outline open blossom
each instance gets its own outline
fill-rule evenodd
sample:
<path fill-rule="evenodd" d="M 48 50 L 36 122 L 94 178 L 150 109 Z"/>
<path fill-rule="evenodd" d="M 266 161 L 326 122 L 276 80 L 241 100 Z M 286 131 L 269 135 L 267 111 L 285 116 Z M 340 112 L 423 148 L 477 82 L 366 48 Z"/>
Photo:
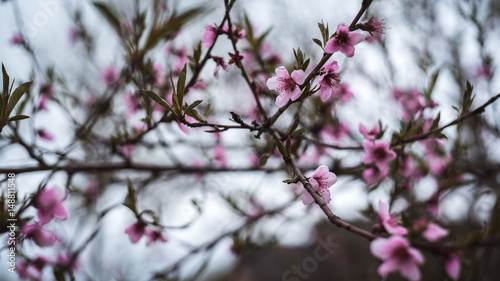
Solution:
<path fill-rule="evenodd" d="M 424 238 L 431 242 L 434 242 L 447 235 L 448 235 L 448 231 L 437 224 L 433 223 L 429 223 L 426 230 L 425 230 L 423 234 L 422 234 Z"/>
<path fill-rule="evenodd" d="M 318 82 L 321 87 L 319 91 L 321 99 L 324 102 L 328 100 L 333 94 L 333 90 L 339 87 L 340 80 L 340 76 L 336 72 L 339 68 L 337 61 L 333 61 L 324 65 L 324 69 L 325 73 L 320 76 Z"/>
<path fill-rule="evenodd" d="M 455 251 L 447 254 L 447 256 L 445 260 L 445 268 L 447 273 L 453 280 L 457 280 L 460 274 L 460 272 L 461 266 L 459 256 L 460 258 L 461 252 L 459 251 Z"/>
<path fill-rule="evenodd" d="M 366 22 L 359 24 L 359 29 L 369 32 L 373 37 L 373 33 L 383 34 L 385 29 L 384 22 L 383 20 L 377 20 L 375 21 L 373 17 L 367 22 Z"/>
<path fill-rule="evenodd" d="M 132 243 L 136 243 L 145 235 L 146 231 L 147 224 L 140 220 L 135 223 L 129 226 L 129 227 L 125 229 L 125 233 L 129 234 L 129 237 Z"/>
<path fill-rule="evenodd" d="M 371 253 L 376 257 L 384 261 L 378 268 L 378 272 L 380 276 L 385 277 L 390 272 L 398 270 L 402 276 L 412 281 L 416 281 L 420 279 L 420 272 L 417 265 L 424 263 L 424 258 L 420 251 L 410 246 L 409 241 L 398 235 L 387 238 L 378 238 L 372 241 L 370 245 Z"/>
<path fill-rule="evenodd" d="M 312 176 L 308 180 L 314 190 L 317 191 L 325 203 L 328 204 L 331 200 L 330 196 L 330 192 L 328 188 L 337 182 L 337 177 L 334 173 L 329 171 L 328 167 L 324 165 L 320 165 L 315 171 Z M 313 203 L 314 199 L 310 193 L 306 189 L 302 197 L 302 201 L 305 205 L 309 205 Z"/>
<path fill-rule="evenodd" d="M 52 246 L 55 242 L 57 240 L 57 236 L 53 233 L 49 231 L 44 230 L 40 224 L 36 223 L 34 224 L 28 224 L 23 227 L 21 232 L 25 235 L 26 239 L 30 239 L 31 240 L 36 244 L 41 247 Z"/>
<path fill-rule="evenodd" d="M 373 142 L 366 139 L 363 143 L 363 147 L 365 151 L 365 154 L 361 161 L 366 164 L 374 163 L 378 168 L 382 170 L 386 167 L 388 163 L 396 157 L 396 153 L 389 149 L 390 145 L 388 142 L 378 141 Z"/>
<path fill-rule="evenodd" d="M 407 230 L 407 229 L 397 224 L 395 216 L 390 214 L 388 204 L 384 203 L 383 201 L 379 200 L 378 206 L 379 208 L 378 213 L 384 227 L 387 232 L 393 235 L 406 235 L 408 231 Z"/>
<path fill-rule="evenodd" d="M 128 93 L 124 95 L 124 99 L 128 109 L 127 117 L 128 115 L 129 117 L 135 115 L 135 113 L 143 108 L 142 102 L 140 98 L 134 94 L 132 93 Z"/>
<path fill-rule="evenodd" d="M 216 26 L 206 26 L 206 30 L 202 38 L 202 47 L 206 49 L 210 48 L 215 42 L 215 40 L 218 34 L 218 27 Z"/>
<path fill-rule="evenodd" d="M 146 244 L 148 246 L 155 242 L 167 242 L 167 240 L 162 233 L 162 231 L 160 230 L 156 230 L 146 229 L 145 234 L 148 240 Z"/>
<path fill-rule="evenodd" d="M 218 72 L 221 67 L 226 73 L 229 69 L 229 67 L 226 63 L 222 57 L 214 56 L 212 56 L 212 58 L 216 64 L 216 66 L 214 70 L 214 77 L 217 78 L 219 77 Z"/>
<path fill-rule="evenodd" d="M 45 224 L 49 222 L 53 218 L 60 220 L 65 220 L 67 217 L 67 213 L 65 207 L 62 205 L 63 197 L 57 193 L 55 187 L 50 189 L 44 189 L 36 196 L 35 200 L 34 205 L 38 210 L 37 214 L 41 224 Z"/>
<path fill-rule="evenodd" d="M 325 48 L 325 53 L 334 53 L 339 51 L 343 53 L 348 57 L 352 57 L 354 55 L 355 51 L 354 45 L 360 43 L 365 37 L 361 34 L 353 32 L 349 32 L 349 28 L 344 25 L 338 25 L 336 35 L 326 43 Z"/>
<path fill-rule="evenodd" d="M 359 127 L 359 131 L 367 140 L 371 141 L 375 140 L 376 136 L 380 133 L 380 124 L 378 124 L 373 127 L 369 130 L 362 124 L 360 122 Z"/>
<path fill-rule="evenodd" d="M 280 93 L 276 100 L 275 104 L 280 108 L 287 104 L 290 99 L 293 101 L 297 100 L 301 94 L 301 90 L 299 86 L 304 83 L 305 79 L 305 75 L 304 71 L 300 70 L 294 70 L 290 76 L 287 70 L 284 66 L 279 66 L 275 71 L 277 75 L 270 78 L 266 81 L 267 86 L 270 90 L 274 90 Z"/>

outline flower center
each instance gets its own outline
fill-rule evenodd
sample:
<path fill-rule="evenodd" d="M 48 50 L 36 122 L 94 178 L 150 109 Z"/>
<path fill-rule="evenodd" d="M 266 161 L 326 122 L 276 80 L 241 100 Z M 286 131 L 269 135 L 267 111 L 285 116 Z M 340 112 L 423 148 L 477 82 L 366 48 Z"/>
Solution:
<path fill-rule="evenodd" d="M 377 148 L 374 150 L 374 154 L 376 158 L 377 159 L 381 160 L 385 159 L 387 155 L 385 149 L 383 148 Z"/>
<path fill-rule="evenodd" d="M 328 73 L 324 76 L 324 80 L 328 85 L 331 88 L 336 87 L 334 88 L 338 87 L 341 80 L 340 76 L 336 73 L 332 72 L 334 73 Z"/>
<path fill-rule="evenodd" d="M 341 33 L 336 36 L 336 41 L 339 46 L 343 46 L 348 43 L 349 39 L 348 37 L 348 33 Z"/>
<path fill-rule="evenodd" d="M 279 83 L 279 85 L 277 89 L 278 92 L 292 92 L 296 84 L 293 80 L 294 79 L 282 77 L 278 77 L 277 79 Z"/>

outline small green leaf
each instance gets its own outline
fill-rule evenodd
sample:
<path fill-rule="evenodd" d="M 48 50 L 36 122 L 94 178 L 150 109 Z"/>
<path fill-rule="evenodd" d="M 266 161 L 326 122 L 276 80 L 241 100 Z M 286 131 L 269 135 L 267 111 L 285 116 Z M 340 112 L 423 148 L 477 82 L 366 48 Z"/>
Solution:
<path fill-rule="evenodd" d="M 146 94 L 149 97 L 162 106 L 167 109 L 173 112 L 175 112 L 174 111 L 170 105 L 163 99 L 158 95 L 155 92 L 147 90 L 142 90 L 142 92 Z"/>
<path fill-rule="evenodd" d="M 138 214 L 137 207 L 137 196 L 135 190 L 131 181 L 129 180 L 131 179 L 127 179 L 128 185 L 127 183 L 128 193 L 123 203 L 122 204 L 127 207 L 131 210 L 137 215 Z"/>
<path fill-rule="evenodd" d="M 192 109 L 188 111 L 186 111 L 186 113 L 187 115 L 194 118 L 195 119 L 200 122 L 204 122 L 206 121 L 203 117 L 202 118 L 199 114 L 196 109 Z"/>
<path fill-rule="evenodd" d="M 302 134 L 308 130 L 304 128 L 297 130 L 292 133 L 291 135 L 294 136 L 298 136 Z"/>
<path fill-rule="evenodd" d="M 13 110 L 16 105 L 22 97 L 30 87 L 33 81 L 32 81 L 21 84 L 14 92 L 13 92 L 8 102 L 6 116 L 9 116 L 10 114 Z"/>
<path fill-rule="evenodd" d="M 311 39 L 315 42 L 313 43 L 315 43 L 323 49 L 323 43 L 321 42 L 322 41 L 316 38 Z"/>
<path fill-rule="evenodd" d="M 202 103 L 203 100 L 197 100 L 194 102 L 185 109 L 185 112 L 189 112 L 191 111 L 197 106 Z"/>
<path fill-rule="evenodd" d="M 267 163 L 268 159 L 273 155 L 269 153 L 267 153 L 263 155 L 259 158 L 259 166 L 263 166 Z"/>
<path fill-rule="evenodd" d="M 8 94 L 9 87 L 10 83 L 10 79 L 7 73 L 3 63 L 2 64 L 3 82 L 3 95 L 7 96 Z"/>
<path fill-rule="evenodd" d="M 29 116 L 23 115 L 17 115 L 12 117 L 8 120 L 10 121 L 8 122 L 17 121 L 30 118 Z"/>
<path fill-rule="evenodd" d="M 442 133 L 438 133 L 434 134 L 435 139 L 436 138 L 443 139 L 448 139 L 447 136 Z"/>
<path fill-rule="evenodd" d="M 282 141 L 278 141 L 277 144 L 279 152 L 281 153 L 284 158 L 289 158 L 289 153 L 288 155 L 286 147 L 280 142 Z"/>
<path fill-rule="evenodd" d="M 186 79 L 186 74 L 187 70 L 186 68 L 186 64 L 185 64 L 179 76 L 177 83 L 177 93 L 179 105 L 182 106 L 183 102 L 184 94 Z"/>
<path fill-rule="evenodd" d="M 431 124 L 430 128 L 429 126 L 429 131 L 431 131 L 437 128 L 438 128 L 440 119 L 440 112 L 439 112 L 437 117 L 436 117 Z"/>
<path fill-rule="evenodd" d="M 93 2 L 93 4 L 105 18 L 112 27 L 120 34 L 122 34 L 122 30 L 120 21 L 118 16 L 116 12 L 113 7 L 106 3 L 97 2 Z"/>

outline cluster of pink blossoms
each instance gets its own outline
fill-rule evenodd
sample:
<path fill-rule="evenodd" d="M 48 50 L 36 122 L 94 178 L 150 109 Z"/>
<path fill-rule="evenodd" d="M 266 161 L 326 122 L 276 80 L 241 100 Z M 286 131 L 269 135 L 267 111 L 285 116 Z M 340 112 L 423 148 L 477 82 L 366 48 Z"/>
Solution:
<path fill-rule="evenodd" d="M 158 241 L 163 242 L 167 242 L 167 239 L 163 235 L 162 231 L 157 229 L 152 230 L 147 228 L 147 223 L 139 219 L 137 222 L 131 225 L 125 229 L 125 233 L 127 233 L 132 243 L 136 243 L 144 236 L 146 236 L 148 240 L 147 243 L 148 246 L 153 243 Z"/>
<path fill-rule="evenodd" d="M 202 47 L 207 49 L 211 47 L 215 42 L 215 41 L 219 34 L 225 34 L 229 36 L 229 25 L 224 25 L 221 30 L 217 25 L 212 25 L 214 26 L 207 26 L 204 34 L 202 38 Z M 232 37 L 238 40 L 239 40 L 243 39 L 246 35 L 246 34 L 245 30 L 237 27 L 233 27 L 232 32 Z"/>

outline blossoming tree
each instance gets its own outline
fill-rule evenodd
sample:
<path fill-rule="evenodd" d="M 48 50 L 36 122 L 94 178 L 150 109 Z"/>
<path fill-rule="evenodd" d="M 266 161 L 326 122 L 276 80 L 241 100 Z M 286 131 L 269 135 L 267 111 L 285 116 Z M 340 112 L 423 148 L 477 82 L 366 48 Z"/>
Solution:
<path fill-rule="evenodd" d="M 206 6 L 185 6 L 170 0 L 92 2 L 65 6 L 57 1 L 45 1 L 48 13 L 64 13 L 71 21 L 66 48 L 77 54 L 78 64 L 48 62 L 36 47 L 36 36 L 29 34 L 17 0 L 7 0 L 0 7 L 12 8 L 16 31 L 8 43 L 30 61 L 32 82 L 16 83 L 12 74 L 18 65 L 1 56 L 3 85 L 0 103 L 0 132 L 2 188 L 0 215 L 5 244 L 2 250 L 11 262 L 3 277 L 34 280 L 222 280 L 213 272 L 230 270 L 213 264 L 225 263 L 217 254 L 223 252 L 234 261 L 258 248 L 285 247 L 291 239 L 303 244 L 313 222 L 326 221 L 362 242 L 366 266 L 366 279 L 401 277 L 408 280 L 493 280 L 499 269 L 490 265 L 500 263 L 500 184 L 498 82 L 494 67 L 500 59 L 489 47 L 499 43 L 500 12 L 494 1 L 426 1 L 411 4 L 366 0 L 353 2 L 352 7 L 332 2 L 341 15 L 318 19 L 302 11 L 300 24 L 320 28 L 313 34 L 291 36 L 297 48 L 281 48 L 278 35 L 286 27 L 294 34 L 294 22 L 276 23 L 276 31 L 259 25 L 259 14 L 243 1 L 231 0 L 215 1 L 213 10 Z M 278 273 L 266 279 L 250 275 L 255 280 L 324 280 L 306 262 L 290 271 L 277 260 Z M 474 30 L 475 36 L 451 33 L 459 29 L 447 21 L 450 9 L 457 26 Z M 473 52 L 457 43 L 462 35 L 477 53 L 472 61 L 461 59 Z M 92 27 L 89 13 L 100 20 L 98 30 Z M 323 7 L 301 2 L 301 8 L 319 9 Z M 427 269 L 428 259 L 440 265 L 438 269 Z M 16 221 L 13 231 L 6 227 Z"/>

